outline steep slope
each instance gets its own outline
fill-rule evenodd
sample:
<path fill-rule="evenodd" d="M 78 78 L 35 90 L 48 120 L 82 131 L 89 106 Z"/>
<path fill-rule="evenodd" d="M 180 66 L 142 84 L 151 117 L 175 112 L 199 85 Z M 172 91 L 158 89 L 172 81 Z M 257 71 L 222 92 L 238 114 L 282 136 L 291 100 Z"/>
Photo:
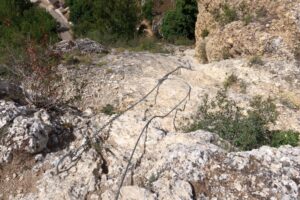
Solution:
<path fill-rule="evenodd" d="M 300 130 L 300 111 L 287 105 L 283 99 L 289 93 L 291 103 L 297 105 L 300 93 L 298 79 L 289 80 L 289 77 L 299 77 L 299 68 L 293 63 L 265 59 L 265 66 L 249 66 L 247 59 L 229 60 L 203 65 L 198 63 L 194 57 L 194 49 L 178 50 L 173 54 L 158 54 L 125 52 L 121 53 L 115 52 L 102 56 L 89 54 L 91 61 L 66 65 L 61 65 L 59 69 L 63 76 L 62 80 L 66 100 L 76 96 L 74 105 L 85 112 L 67 110 L 48 119 L 47 114 L 35 114 L 33 118 L 28 117 L 14 118 L 19 115 L 3 115 L 11 117 L 3 123 L 13 131 L 18 126 L 19 144 L 26 144 L 12 148 L 2 144 L 1 151 L 5 159 L 7 149 L 27 150 L 26 139 L 40 133 L 35 127 L 50 126 L 52 131 L 46 133 L 49 143 L 41 153 L 35 156 L 35 163 L 31 165 L 38 180 L 33 180 L 34 190 L 22 189 L 25 176 L 26 170 L 3 175 L 1 192 L 5 198 L 16 199 L 100 199 L 111 199 L 115 197 L 131 153 L 142 130 L 154 116 L 165 115 L 184 99 L 182 104 L 165 118 L 156 118 L 151 121 L 138 144 L 122 187 L 120 199 L 210 199 L 216 198 L 229 199 L 239 199 L 280 198 L 295 199 L 299 198 L 300 161 L 299 156 L 299 147 L 284 146 L 278 149 L 265 147 L 248 152 L 231 152 L 232 148 L 215 134 L 202 131 L 191 133 L 183 133 L 178 129 L 196 110 L 204 94 L 214 95 L 222 86 L 227 76 L 233 73 L 246 83 L 246 91 L 241 91 L 238 85 L 229 89 L 230 97 L 245 105 L 251 97 L 258 94 L 275 97 L 281 115 L 275 128 Z M 102 113 L 107 104 L 111 104 L 117 114 L 110 116 Z M 158 91 L 154 90 L 147 98 L 140 101 L 157 83 L 162 83 Z M 15 180 L 19 180 L 21 190 L 15 191 L 10 187 Z M 118 114 L 136 102 L 140 103 L 120 116 Z M 179 67 L 184 67 L 163 79 L 164 75 Z M 22 126 L 32 127 L 22 136 Z M 65 128 L 72 131 L 72 135 L 68 135 L 66 131 L 60 132 Z M 12 107 L 13 111 L 28 109 L 23 107 L 17 109 Z M 101 128 L 113 119 L 105 129 Z M 31 144 L 40 143 L 38 138 Z M 32 120 L 37 120 L 34 125 L 30 125 Z M 191 98 L 185 98 L 188 93 Z M 24 126 L 20 121 L 26 122 Z M 5 108 L 7 104 L 1 104 Z M 43 137 L 37 136 L 43 141 Z M 45 111 L 35 111 L 41 113 Z"/>

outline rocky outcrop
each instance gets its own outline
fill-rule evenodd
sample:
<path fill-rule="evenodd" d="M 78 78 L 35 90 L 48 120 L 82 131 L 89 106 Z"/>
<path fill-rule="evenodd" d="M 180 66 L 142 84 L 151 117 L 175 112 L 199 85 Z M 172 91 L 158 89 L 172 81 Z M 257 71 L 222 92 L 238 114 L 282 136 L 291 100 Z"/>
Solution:
<path fill-rule="evenodd" d="M 198 6 L 199 12 L 196 25 L 196 56 L 202 62 L 209 62 L 238 57 L 261 55 L 288 60 L 293 60 L 299 50 L 300 42 L 299 38 L 300 30 L 300 18 L 299 13 L 300 5 L 299 1 L 293 1 L 285 0 L 281 1 L 265 0 L 233 0 L 229 1 L 221 0 L 198 0 Z"/>
<path fill-rule="evenodd" d="M 50 121 L 50 117 L 45 110 L 41 110 L 33 114 L 33 116 L 30 116 L 32 111 L 28 110 L 27 108 L 18 106 L 14 102 L 9 102 L 1 101 L 2 112 L 1 117 L 1 123 L 0 146 L 0 163 L 6 163 L 10 161 L 13 152 L 16 151 L 27 152 L 32 154 L 40 152 L 46 148 L 49 140 L 49 135 L 54 128 Z"/>
<path fill-rule="evenodd" d="M 78 51 L 83 54 L 94 53 L 102 53 L 104 54 L 109 53 L 109 49 L 106 47 L 94 41 L 87 38 L 83 38 L 85 39 L 77 39 L 73 41 L 71 41 L 65 40 L 58 43 L 54 46 L 54 51 L 64 53 L 72 51 Z"/>
<path fill-rule="evenodd" d="M 12 149 L 17 150 L 24 150 L 30 153 L 38 153 L 45 149 L 47 146 L 49 135 L 53 128 L 50 121 L 50 117 L 45 110 L 41 110 L 37 112 L 32 117 L 20 116 L 15 118 L 11 126 L 8 130 L 8 135 L 9 135 L 4 143 L 7 144 L 11 143 Z"/>
<path fill-rule="evenodd" d="M 293 199 L 297 200 L 300 196 L 299 174 L 300 168 L 300 147 L 283 146 L 277 149 L 265 146 L 251 151 L 239 151 L 215 134 L 201 130 L 184 134 L 181 129 L 198 107 L 204 95 L 214 96 L 224 84 L 228 76 L 234 73 L 239 81 L 228 88 L 228 97 L 245 106 L 252 97 L 258 94 L 275 97 L 280 116 L 274 129 L 291 129 L 300 131 L 300 111 L 297 107 L 300 92 L 299 87 L 300 70 L 293 62 L 277 61 L 264 58 L 264 66 L 249 66 L 248 61 L 244 59 L 233 59 L 202 65 L 194 59 L 194 50 L 189 49 L 171 54 L 157 54 L 113 51 L 107 55 L 90 54 L 90 62 L 62 64 L 56 70 L 61 75 L 64 94 L 63 98 L 76 108 L 62 108 L 54 115 L 50 110 L 35 110 L 28 112 L 29 106 L 23 107 L 7 101 L 2 104 L 13 114 L 3 114 L 3 131 L 9 133 L 17 143 L 22 142 L 20 149 L 26 152 L 36 152 L 28 154 L 33 158 L 32 171 L 37 180 L 33 183 L 35 190 L 15 191 L 16 180 L 25 185 L 26 176 L 22 170 L 9 174 L 0 168 L 0 192 L 12 199 L 71 199 L 108 199 L 114 199 L 123 174 L 138 137 L 148 121 L 154 116 L 166 114 L 187 95 L 189 85 L 192 90 L 186 102 L 165 118 L 155 118 L 148 126 L 137 146 L 122 187 L 120 199 L 157 199 Z M 18 139 L 26 136 L 29 140 L 37 134 L 36 129 L 48 136 L 47 147 L 41 151 Z M 9 161 L 2 147 L 9 148 L 11 143 L 1 143 L 0 156 Z M 144 97 L 150 90 L 154 91 L 135 107 L 123 113 L 126 109 Z M 174 73 L 164 82 L 163 76 L 179 66 L 185 66 Z M 156 84 L 163 82 L 157 91 L 152 89 Z M 37 137 L 41 142 L 46 141 L 46 137 Z M 104 130 L 102 126 L 114 119 Z M 244 91 L 240 90 L 240 83 L 244 83 Z M 73 133 L 73 139 L 68 138 L 69 131 Z M 52 117 L 49 125 L 48 120 L 47 114 Z M 14 162 L 2 163 L 4 167 Z M 102 109 L 108 105 L 109 111 Z M 33 126 L 35 121 L 40 126 Z M 52 132 L 47 132 L 50 125 Z M 57 127 L 56 121 L 61 123 Z M 25 150 L 29 148 L 33 151 Z"/>

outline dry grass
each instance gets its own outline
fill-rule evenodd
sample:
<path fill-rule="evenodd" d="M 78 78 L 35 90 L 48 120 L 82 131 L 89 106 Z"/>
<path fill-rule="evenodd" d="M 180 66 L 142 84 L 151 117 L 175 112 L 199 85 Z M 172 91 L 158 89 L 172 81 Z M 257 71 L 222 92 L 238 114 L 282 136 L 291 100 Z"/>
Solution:
<path fill-rule="evenodd" d="M 40 176 L 41 172 L 35 174 L 32 170 L 32 166 L 33 167 L 35 163 L 34 158 L 32 155 L 22 152 L 15 152 L 13 158 L 13 159 L 10 163 L 0 166 L 0 194 L 3 194 L 2 199 L 4 200 L 8 200 L 10 195 L 14 196 L 20 193 L 25 194 L 29 193 L 33 193 L 37 191 L 37 188 L 35 187 L 36 183 Z"/>

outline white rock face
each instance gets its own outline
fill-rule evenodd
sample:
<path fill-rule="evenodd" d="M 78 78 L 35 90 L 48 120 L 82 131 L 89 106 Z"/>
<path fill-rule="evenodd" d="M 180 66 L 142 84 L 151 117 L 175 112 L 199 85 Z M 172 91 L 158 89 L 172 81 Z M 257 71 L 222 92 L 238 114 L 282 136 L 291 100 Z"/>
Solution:
<path fill-rule="evenodd" d="M 30 153 L 37 153 L 41 151 L 46 148 L 48 141 L 48 135 L 52 129 L 50 121 L 50 117 L 45 110 L 41 110 L 36 112 L 33 117 L 20 116 L 14 119 L 12 126 L 9 129 L 9 137 L 11 138 L 13 149 L 24 150 Z"/>
<path fill-rule="evenodd" d="M 0 100 L 0 128 L 2 128 L 4 126 L 20 114 L 23 113 L 24 113 L 25 110 L 24 107 L 17 107 L 15 103 L 2 100 Z"/>
<path fill-rule="evenodd" d="M 94 41 L 87 38 L 83 38 L 85 39 L 77 39 L 73 41 L 70 41 L 64 40 L 56 44 L 54 50 L 60 52 L 68 52 L 76 50 L 80 51 L 82 53 L 107 53 L 110 51 L 106 47 Z"/>
<path fill-rule="evenodd" d="M 145 189 L 137 186 L 126 186 L 121 188 L 120 195 L 119 199 L 122 200 L 142 200 L 140 199 L 147 200 L 156 200 L 158 199 L 156 195 Z M 115 198 L 115 194 L 108 191 L 102 194 L 102 200 L 110 200 Z"/>
<path fill-rule="evenodd" d="M 48 140 L 48 134 L 51 129 L 51 125 L 50 123 L 48 114 L 42 110 L 36 113 L 35 113 L 33 117 L 29 117 L 25 116 L 29 110 L 24 106 L 19 106 L 13 102 L 5 101 L 0 99 L 0 130 L 1 128 L 0 139 L 1 142 L 0 147 L 0 163 L 6 163 L 10 161 L 12 157 L 12 150 L 24 150 L 31 153 L 35 153 L 41 151 L 46 147 Z"/>

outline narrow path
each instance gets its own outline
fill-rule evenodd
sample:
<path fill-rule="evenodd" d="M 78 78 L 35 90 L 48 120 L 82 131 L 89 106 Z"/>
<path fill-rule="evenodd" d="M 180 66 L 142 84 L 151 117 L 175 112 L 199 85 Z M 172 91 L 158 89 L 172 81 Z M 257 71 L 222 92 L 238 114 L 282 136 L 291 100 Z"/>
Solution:
<path fill-rule="evenodd" d="M 59 35 L 62 40 L 66 40 L 68 41 L 73 40 L 73 35 L 71 30 L 71 26 L 67 18 L 62 12 L 62 10 L 66 10 L 69 8 L 58 8 L 56 9 L 52 3 L 47 0 L 40 0 L 39 2 L 38 0 L 38 5 L 43 8 L 45 8 L 48 13 L 60 24 L 60 28 Z"/>

